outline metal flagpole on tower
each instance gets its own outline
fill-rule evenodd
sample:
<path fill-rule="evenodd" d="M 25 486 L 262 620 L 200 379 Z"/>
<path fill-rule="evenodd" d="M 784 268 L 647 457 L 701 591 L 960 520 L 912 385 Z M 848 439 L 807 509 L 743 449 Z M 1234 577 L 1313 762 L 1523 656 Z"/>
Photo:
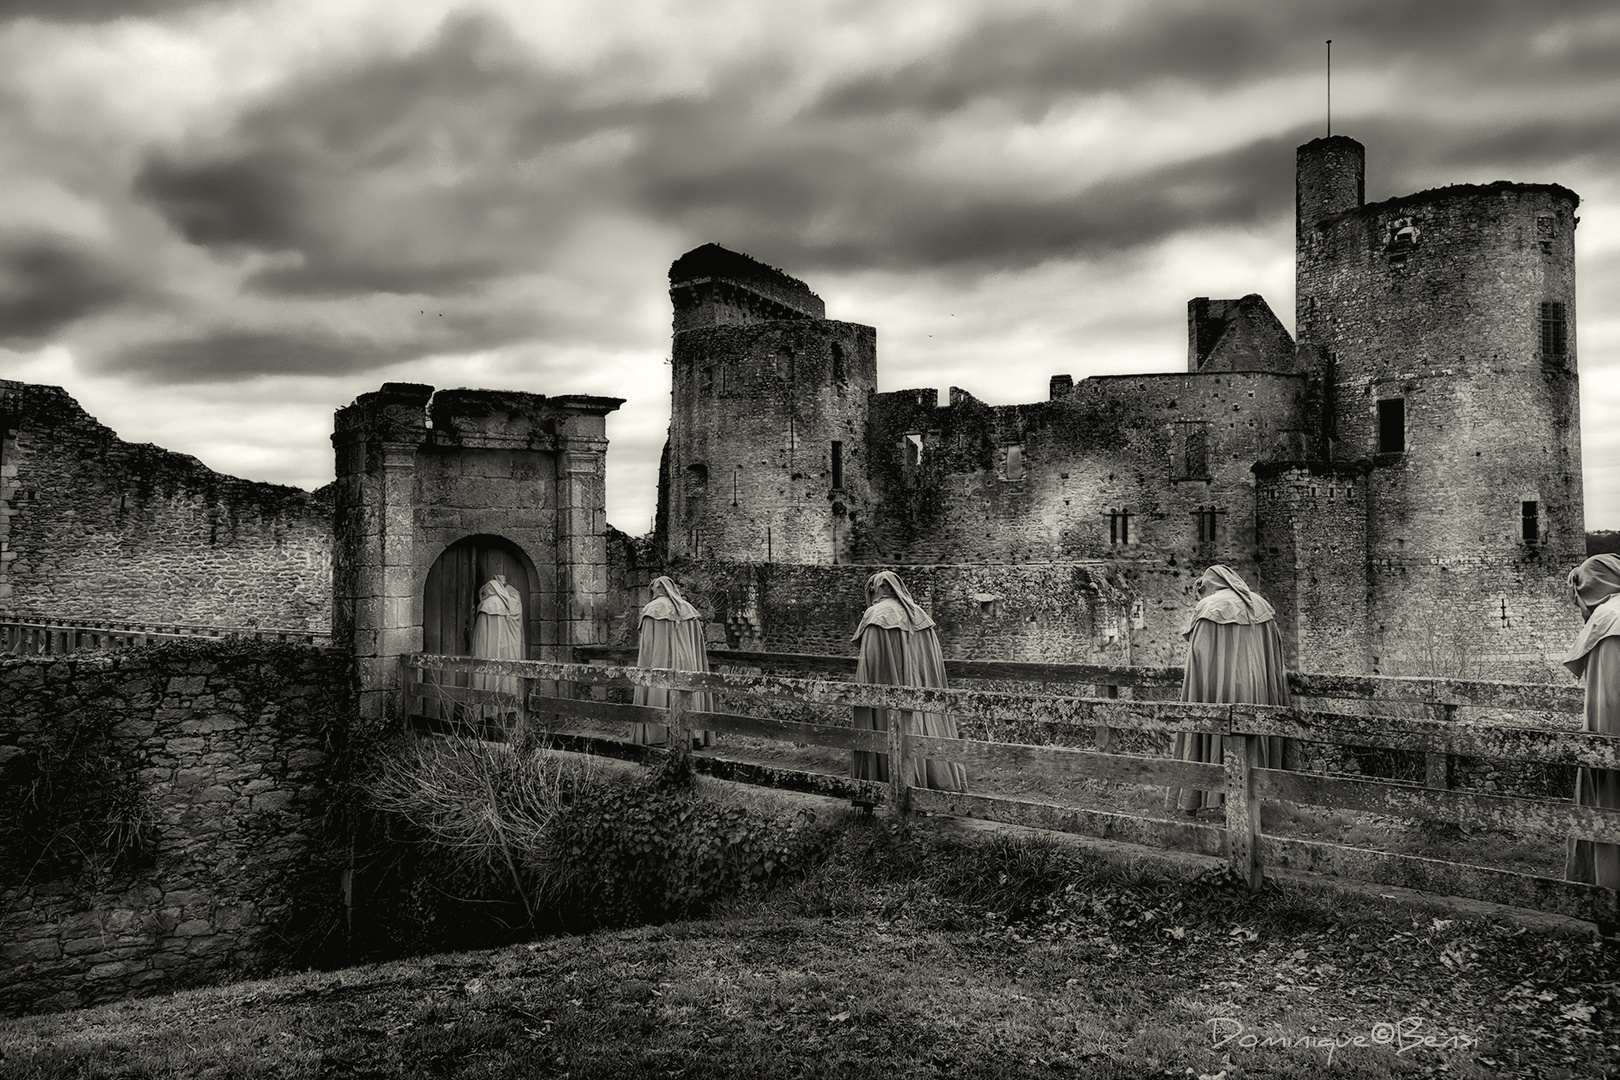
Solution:
<path fill-rule="evenodd" d="M 1331 137 L 1331 39 L 1326 39 L 1327 55 L 1327 135 Z"/>

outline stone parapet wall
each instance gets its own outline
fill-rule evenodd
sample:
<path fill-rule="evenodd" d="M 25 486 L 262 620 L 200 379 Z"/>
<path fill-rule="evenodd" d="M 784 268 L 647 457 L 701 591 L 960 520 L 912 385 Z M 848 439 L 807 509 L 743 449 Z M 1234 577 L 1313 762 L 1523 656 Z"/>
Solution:
<path fill-rule="evenodd" d="M 91 618 L 191 623 L 232 627 L 269 626 L 325 633 L 331 624 L 331 494 L 249 481 L 216 473 L 192 457 L 149 445 L 127 443 L 86 413 L 62 388 L 0 380 L 0 613 L 10 617 Z"/>
<path fill-rule="evenodd" d="M 114 865 L 95 851 L 18 868 L 14 850 L 0 864 L 0 1012 L 59 1009 L 275 969 L 341 937 L 340 871 L 325 858 L 322 837 L 334 748 L 341 744 L 352 707 L 349 660 L 337 651 L 307 646 L 261 643 L 186 642 L 152 646 L 124 653 L 41 660 L 0 660 L 0 774 L 15 796 L 68 754 L 105 756 L 114 776 L 125 778 L 115 807 L 119 821 L 142 823 L 139 857 Z M 68 815 L 108 814 L 82 791 L 68 805 Z M 64 732 L 76 733 L 75 746 L 64 749 Z"/>

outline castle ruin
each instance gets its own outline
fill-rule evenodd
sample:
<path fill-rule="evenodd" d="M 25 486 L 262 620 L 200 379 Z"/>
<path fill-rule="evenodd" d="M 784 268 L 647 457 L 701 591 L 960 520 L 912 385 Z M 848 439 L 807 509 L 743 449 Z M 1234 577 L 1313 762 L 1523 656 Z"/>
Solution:
<path fill-rule="evenodd" d="M 679 258 L 669 271 L 674 312 L 672 421 L 660 477 L 657 533 L 664 557 L 718 581 L 733 644 L 834 651 L 841 626 L 859 606 L 862 568 L 901 566 L 958 655 L 1174 663 L 1194 581 L 1209 563 L 1231 564 L 1276 603 L 1293 666 L 1332 672 L 1544 678 L 1576 628 L 1562 575 L 1585 555 L 1574 307 L 1575 192 L 1550 184 L 1457 185 L 1366 205 L 1363 145 L 1335 135 L 1297 149 L 1295 338 L 1259 296 L 1190 301 L 1186 372 L 1052 379 L 1048 402 L 989 407 L 964 389 L 878 391 L 875 329 L 826 319 L 822 302 L 802 281 L 711 243 Z"/>

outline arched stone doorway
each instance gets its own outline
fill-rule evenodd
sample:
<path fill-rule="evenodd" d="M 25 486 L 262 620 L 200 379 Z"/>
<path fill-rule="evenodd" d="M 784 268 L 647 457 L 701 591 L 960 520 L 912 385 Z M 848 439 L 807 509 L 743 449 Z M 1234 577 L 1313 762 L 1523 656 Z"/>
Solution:
<path fill-rule="evenodd" d="M 524 602 L 524 656 L 532 655 L 534 621 L 538 606 L 533 587 L 532 563 L 514 543 L 498 536 L 483 534 L 462 538 L 443 551 L 428 572 L 423 593 L 423 652 L 450 655 L 470 655 L 473 623 L 479 588 L 498 574 L 505 574 L 507 583 L 516 589 Z"/>
<path fill-rule="evenodd" d="M 480 588 L 497 575 L 504 575 L 508 584 L 516 589 L 524 604 L 522 656 L 533 657 L 534 629 L 538 607 L 532 563 L 514 543 L 496 535 L 481 534 L 461 539 L 444 550 L 430 568 L 423 589 L 423 652 L 447 655 L 471 656 L 472 636 Z M 467 672 L 445 673 L 431 680 L 441 686 L 467 688 L 474 685 Z M 430 715 L 436 711 L 443 719 L 452 719 L 453 709 L 445 702 L 436 710 L 424 701 L 424 711 Z"/>

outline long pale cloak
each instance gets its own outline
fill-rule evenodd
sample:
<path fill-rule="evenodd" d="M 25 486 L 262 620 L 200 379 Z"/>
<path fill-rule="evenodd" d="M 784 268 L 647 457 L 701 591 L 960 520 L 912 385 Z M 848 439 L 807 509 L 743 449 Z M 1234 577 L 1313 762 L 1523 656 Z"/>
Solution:
<path fill-rule="evenodd" d="M 919 620 L 903 601 L 885 597 L 867 609 L 858 631 L 859 648 L 856 683 L 944 688 L 947 684 L 942 651 L 931 618 L 922 629 L 904 629 Z M 892 713 L 898 712 L 904 730 L 911 734 L 958 739 L 957 726 L 948 714 L 856 706 L 853 710 L 853 726 L 858 730 L 888 730 Z M 928 759 L 909 760 L 909 786 L 944 790 L 967 791 L 966 771 L 962 764 Z M 889 781 L 889 755 L 881 753 L 854 750 L 851 771 L 852 778 L 885 782 Z"/>
<path fill-rule="evenodd" d="M 1582 654 L 1585 685 L 1585 731 L 1620 736 L 1620 637 L 1612 633 L 1596 638 Z M 1565 877 L 1569 880 L 1588 883 L 1611 889 L 1620 889 L 1620 846 L 1572 838 L 1567 841 Z M 1577 805 L 1620 808 L 1620 771 L 1580 767 L 1578 771 L 1574 798 Z M 1620 604 L 1620 596 L 1616 596 L 1597 610 L 1591 619 L 1594 623 L 1605 608 Z"/>
<path fill-rule="evenodd" d="M 701 617 L 666 578 L 661 578 L 654 584 L 666 583 L 662 588 L 673 595 L 657 595 L 643 610 L 640 623 L 637 666 L 644 667 L 709 672 Z M 631 741 L 647 745 L 667 745 L 667 729 L 663 724 L 631 724 Z M 633 704 L 667 709 L 670 693 L 666 688 L 637 686 L 634 691 Z M 694 692 L 689 695 L 689 711 L 713 711 L 711 696 L 706 692 Z M 713 732 L 693 731 L 692 736 L 704 746 L 713 745 Z"/>
<path fill-rule="evenodd" d="M 1288 705 L 1290 701 L 1281 637 L 1274 619 L 1250 622 L 1222 621 L 1196 616 L 1189 631 L 1181 700 L 1185 702 Z M 1222 763 L 1225 738 L 1219 734 L 1179 733 L 1175 736 L 1173 754 L 1180 760 Z M 1182 810 L 1223 807 L 1224 793 L 1186 788 L 1170 788 L 1169 803 Z M 1283 768 L 1283 738 L 1264 738 L 1261 743 L 1261 767 Z M 1208 604 L 1217 618 L 1232 605 Z M 1220 596 L 1218 592 L 1200 603 L 1200 608 Z"/>
<path fill-rule="evenodd" d="M 493 579 L 481 586 L 473 627 L 471 651 L 473 657 L 483 659 L 524 660 L 522 603 L 517 588 Z M 469 681 L 474 690 L 493 691 L 516 695 L 522 693 L 522 680 L 516 677 L 474 674 Z M 510 711 L 513 706 L 497 707 L 496 711 Z"/>

